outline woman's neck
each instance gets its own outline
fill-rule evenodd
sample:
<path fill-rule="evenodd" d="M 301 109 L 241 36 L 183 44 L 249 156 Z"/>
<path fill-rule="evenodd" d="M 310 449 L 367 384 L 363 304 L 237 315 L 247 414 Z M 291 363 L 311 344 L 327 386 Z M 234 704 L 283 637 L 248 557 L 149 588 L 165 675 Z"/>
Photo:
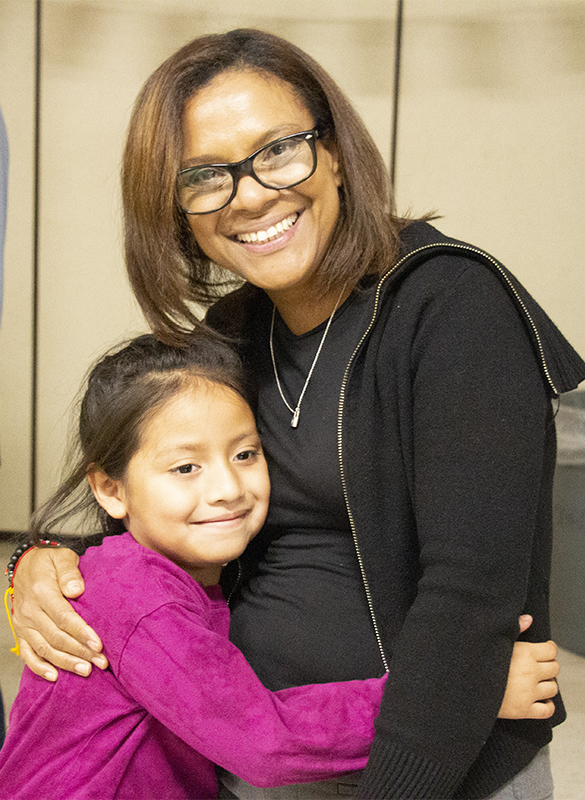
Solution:
<path fill-rule="evenodd" d="M 300 335 L 313 329 L 328 319 L 332 314 L 335 308 L 341 306 L 351 293 L 352 288 L 346 285 L 341 290 L 338 286 L 324 296 L 316 298 L 308 295 L 305 291 L 285 290 L 281 292 L 267 292 L 278 310 L 281 317 L 292 333 Z"/>

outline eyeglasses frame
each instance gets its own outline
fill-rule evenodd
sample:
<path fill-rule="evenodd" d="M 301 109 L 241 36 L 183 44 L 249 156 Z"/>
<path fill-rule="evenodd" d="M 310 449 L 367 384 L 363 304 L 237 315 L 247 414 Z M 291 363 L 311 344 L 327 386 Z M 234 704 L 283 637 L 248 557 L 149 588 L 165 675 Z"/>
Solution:
<path fill-rule="evenodd" d="M 232 176 L 233 188 L 228 200 L 218 208 L 208 211 L 197 212 L 185 209 L 179 201 L 179 205 L 186 214 L 201 216 L 217 212 L 229 205 L 236 195 L 240 179 L 245 176 L 250 176 L 265 188 L 280 190 L 291 188 L 302 183 L 312 176 L 316 170 L 317 162 L 316 142 L 320 135 L 317 127 L 311 130 L 301 131 L 281 137 L 266 144 L 247 157 L 238 162 L 228 163 L 214 163 L 197 165 L 179 170 L 177 174 L 177 182 L 180 176 L 194 169 L 217 168 L 225 169 Z M 253 160 L 264 150 L 280 142 L 303 136 L 310 146 L 313 157 L 313 167 L 307 176 L 300 180 L 286 186 L 278 187 L 272 186 L 262 181 L 256 174 L 253 168 Z"/>

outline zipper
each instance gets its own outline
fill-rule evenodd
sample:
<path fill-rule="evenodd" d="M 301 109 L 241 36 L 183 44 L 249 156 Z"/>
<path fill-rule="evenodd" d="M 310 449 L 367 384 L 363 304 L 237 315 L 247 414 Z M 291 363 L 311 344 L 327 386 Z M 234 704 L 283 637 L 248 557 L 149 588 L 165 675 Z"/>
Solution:
<path fill-rule="evenodd" d="M 540 335 L 532 317 L 516 288 L 497 260 L 481 249 L 472 246 L 446 242 L 445 243 L 425 245 L 410 252 L 396 263 L 379 281 L 374 302 L 374 307 L 370 321 L 354 350 L 346 367 L 342 381 L 339 399 L 337 430 L 339 465 L 344 499 L 352 533 L 352 537 L 372 623 L 380 655 L 385 671 L 389 671 L 388 661 L 385 653 L 375 612 L 368 578 L 365 569 L 353 513 L 349 501 L 345 471 L 343 461 L 343 429 L 342 420 L 349 374 L 355 358 L 374 325 L 378 313 L 381 291 L 386 281 L 406 262 L 414 256 L 429 250 L 447 248 L 463 253 L 473 253 L 490 262 L 509 288 L 526 318 L 534 335 L 542 368 L 547 381 L 555 395 L 559 394 L 551 377 L 545 357 Z"/>
<path fill-rule="evenodd" d="M 358 352 L 373 326 L 378 310 L 380 291 L 382 282 L 381 280 L 376 294 L 373 314 L 369 324 L 353 352 L 347 365 L 343 377 L 338 408 L 337 434 L 338 440 L 338 455 L 344 500 L 352 533 L 352 537 L 357 558 L 370 616 L 372 623 L 378 648 L 385 672 L 389 673 L 389 667 L 383 645 L 375 612 L 368 578 L 365 569 L 353 514 L 349 500 L 343 458 L 343 430 L 342 421 L 349 371 Z"/>
<path fill-rule="evenodd" d="M 241 559 L 237 557 L 238 572 L 237 577 L 226 599 L 226 603 L 229 607 L 233 595 L 238 587 L 241 581 L 242 575 L 242 570 Z"/>

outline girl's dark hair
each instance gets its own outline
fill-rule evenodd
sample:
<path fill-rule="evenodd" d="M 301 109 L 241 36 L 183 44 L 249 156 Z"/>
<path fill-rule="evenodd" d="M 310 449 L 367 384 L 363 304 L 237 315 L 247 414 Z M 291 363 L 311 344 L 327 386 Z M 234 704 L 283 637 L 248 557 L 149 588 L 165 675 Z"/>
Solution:
<path fill-rule="evenodd" d="M 184 348 L 176 348 L 162 343 L 152 335 L 142 335 L 121 348 L 102 357 L 90 371 L 85 392 L 80 405 L 78 434 L 72 445 L 72 468 L 57 491 L 33 516 L 30 533 L 33 541 L 37 542 L 63 530 L 63 526 L 76 515 L 86 515 L 73 523 L 84 526 L 83 534 L 98 534 L 105 536 L 124 532 L 123 522 L 109 516 L 96 501 L 86 479 L 89 472 L 96 466 L 114 480 L 122 479 L 132 456 L 138 451 L 145 423 L 167 401 L 177 393 L 195 386 L 200 379 L 228 387 L 247 400 L 242 368 L 238 356 L 220 337 L 212 333 L 198 332 L 192 336 Z"/>
<path fill-rule="evenodd" d="M 344 284 L 354 285 L 366 274 L 383 274 L 396 260 L 399 249 L 399 233 L 406 221 L 396 217 L 388 175 L 383 159 L 357 112 L 327 72 L 308 55 L 285 39 L 258 30 L 242 29 L 195 39 L 166 60 L 149 78 L 139 94 L 131 118 L 123 160 L 122 175 L 126 263 L 133 290 L 153 330 L 164 340 L 178 345 L 198 323 L 192 303 L 208 306 L 238 280 L 212 263 L 198 245 L 176 197 L 176 177 L 182 159 L 182 120 L 186 101 L 225 70 L 250 69 L 279 79 L 289 84 L 311 114 L 325 144 L 336 145 L 342 184 L 340 189 L 341 211 L 328 249 L 317 271 L 319 293 Z"/>

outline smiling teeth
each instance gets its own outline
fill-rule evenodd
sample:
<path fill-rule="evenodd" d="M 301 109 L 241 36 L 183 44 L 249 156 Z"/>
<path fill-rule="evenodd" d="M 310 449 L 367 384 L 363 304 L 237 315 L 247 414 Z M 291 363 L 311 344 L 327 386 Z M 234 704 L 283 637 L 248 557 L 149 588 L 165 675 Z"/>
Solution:
<path fill-rule="evenodd" d="M 285 219 L 275 225 L 268 228 L 268 229 L 255 232 L 240 234 L 236 236 L 237 240 L 246 243 L 266 242 L 277 237 L 292 227 L 298 219 L 298 213 L 294 213 Z"/>

